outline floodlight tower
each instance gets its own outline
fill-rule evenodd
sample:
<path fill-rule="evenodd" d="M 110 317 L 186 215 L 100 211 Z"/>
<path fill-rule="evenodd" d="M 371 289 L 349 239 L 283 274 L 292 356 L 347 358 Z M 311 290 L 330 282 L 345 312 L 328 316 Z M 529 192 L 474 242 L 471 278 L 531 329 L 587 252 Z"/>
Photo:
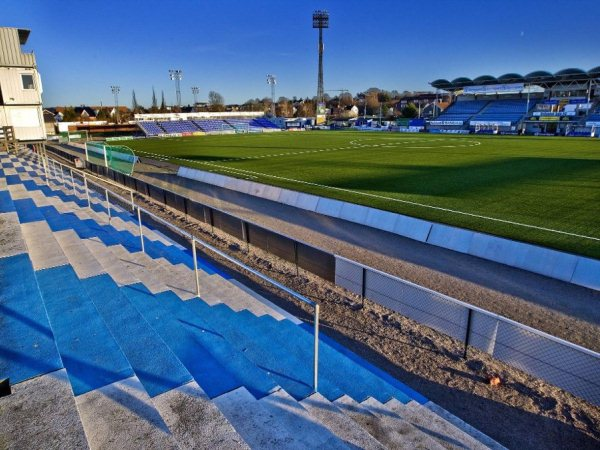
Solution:
<path fill-rule="evenodd" d="M 271 87 L 271 97 L 272 101 L 271 108 L 271 112 L 272 116 L 276 117 L 275 110 L 275 91 L 276 79 L 275 75 L 268 74 L 267 77 L 267 82 Z"/>
<path fill-rule="evenodd" d="M 194 102 L 194 111 L 196 110 L 197 106 L 197 96 L 199 92 L 199 88 L 194 86 L 194 87 L 191 88 L 193 94 Z"/>
<path fill-rule="evenodd" d="M 329 28 L 329 13 L 324 10 L 318 10 L 313 13 L 312 21 L 313 28 L 319 29 L 319 42 L 318 53 L 319 57 L 318 78 L 317 99 L 317 103 L 322 103 L 324 100 L 323 73 L 323 53 L 324 49 L 323 40 L 323 28 Z"/>
<path fill-rule="evenodd" d="M 176 91 L 176 102 L 178 107 L 181 107 L 181 100 L 180 81 L 181 81 L 183 77 L 182 70 L 178 69 L 170 69 L 169 71 L 169 75 L 171 80 L 175 81 Z"/>
<path fill-rule="evenodd" d="M 116 119 L 116 123 L 119 123 L 119 110 L 118 95 L 120 91 L 120 86 L 116 85 L 111 85 L 110 87 L 112 92 L 114 96 L 115 109 Z"/>

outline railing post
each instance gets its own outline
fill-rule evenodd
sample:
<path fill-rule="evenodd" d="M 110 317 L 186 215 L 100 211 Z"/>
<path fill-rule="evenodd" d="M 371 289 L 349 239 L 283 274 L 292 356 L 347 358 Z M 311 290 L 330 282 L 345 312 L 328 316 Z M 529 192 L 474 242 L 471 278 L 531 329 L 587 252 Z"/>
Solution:
<path fill-rule="evenodd" d="M 318 392 L 318 372 L 319 350 L 319 314 L 320 306 L 317 302 L 315 305 L 314 318 L 314 345 L 313 378 L 313 388 L 314 392 Z"/>
<path fill-rule="evenodd" d="M 463 355 L 463 359 L 467 358 L 468 347 L 470 343 L 471 326 L 472 314 L 472 309 L 470 308 L 469 307 L 468 312 L 466 329 L 465 340 L 464 351 Z"/>
<path fill-rule="evenodd" d="M 70 174 L 72 185 L 73 195 L 76 196 L 76 191 L 74 181 L 73 171 L 74 170 L 70 169 Z"/>
<path fill-rule="evenodd" d="M 143 229 L 141 217 L 141 211 L 139 206 L 138 206 L 137 210 L 139 229 L 140 235 L 141 249 L 144 254 L 145 252 L 145 250 L 143 236 Z"/>
<path fill-rule="evenodd" d="M 47 186 L 49 186 L 49 174 L 47 156 L 44 151 L 44 155 L 41 160 L 42 161 L 42 165 L 44 169 L 46 181 Z"/>
<path fill-rule="evenodd" d="M 84 175 L 84 183 L 86 196 L 88 204 L 88 208 L 92 209 L 91 208 L 91 205 L 89 193 L 87 178 L 85 172 Z"/>
<path fill-rule="evenodd" d="M 133 191 L 130 191 L 130 195 L 132 211 L 134 211 L 135 210 L 134 197 Z"/>
<path fill-rule="evenodd" d="M 196 241 L 194 237 L 193 236 L 191 240 L 192 244 L 192 253 L 194 265 L 194 271 L 196 287 L 196 293 L 198 298 L 200 298 L 200 286 L 198 270 L 197 255 L 196 245 Z"/>
<path fill-rule="evenodd" d="M 106 199 L 106 206 L 108 217 L 108 221 L 110 225 L 111 222 L 111 213 L 110 209 L 109 196 L 108 189 L 105 189 Z"/>

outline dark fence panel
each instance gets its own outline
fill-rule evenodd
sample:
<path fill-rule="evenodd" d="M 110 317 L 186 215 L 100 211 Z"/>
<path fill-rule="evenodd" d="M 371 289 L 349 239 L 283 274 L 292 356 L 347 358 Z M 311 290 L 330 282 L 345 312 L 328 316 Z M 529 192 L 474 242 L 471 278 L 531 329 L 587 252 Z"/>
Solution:
<path fill-rule="evenodd" d="M 164 204 L 166 204 L 165 197 L 165 192 L 162 188 L 154 186 L 154 185 L 149 184 L 147 185 L 150 197 Z"/>
<path fill-rule="evenodd" d="M 212 210 L 214 227 L 215 227 L 239 239 L 243 239 L 244 238 L 242 230 L 242 221 L 234 216 L 231 216 L 220 211 Z"/>
<path fill-rule="evenodd" d="M 164 191 L 165 193 L 166 204 L 171 207 L 186 214 L 187 214 L 186 209 L 185 203 L 185 199 L 182 197 L 169 191 Z"/>
<path fill-rule="evenodd" d="M 136 188 L 135 179 L 129 176 L 124 175 L 125 183 L 128 188 L 135 190 L 137 190 Z"/>
<path fill-rule="evenodd" d="M 140 180 L 136 179 L 135 180 L 135 190 L 140 193 L 144 195 L 149 195 L 148 192 L 148 184 Z"/>
<path fill-rule="evenodd" d="M 252 224 L 247 224 L 248 238 L 248 242 L 253 245 L 290 262 L 295 262 L 295 241 L 289 238 L 280 235 L 274 232 Z"/>
<path fill-rule="evenodd" d="M 321 250 L 302 243 L 297 242 L 297 262 L 298 266 L 328 281 L 335 282 L 335 257 L 333 255 Z"/>

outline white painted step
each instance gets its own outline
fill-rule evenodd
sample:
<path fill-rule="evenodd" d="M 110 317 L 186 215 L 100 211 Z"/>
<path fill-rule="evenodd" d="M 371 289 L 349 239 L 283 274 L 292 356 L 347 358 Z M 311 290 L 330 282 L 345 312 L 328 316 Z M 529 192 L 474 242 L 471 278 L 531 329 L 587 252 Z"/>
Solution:
<path fill-rule="evenodd" d="M 55 238 L 47 222 L 42 221 L 21 224 L 21 232 L 27 246 L 34 270 L 38 270 L 50 268 L 68 264 L 68 260 Z"/>
<path fill-rule="evenodd" d="M 137 448 L 152 449 L 179 449 L 177 442 L 141 384 L 138 378 L 134 376 L 111 384 L 81 395 L 75 399 L 88 442 L 91 449 L 133 449 Z"/>
<path fill-rule="evenodd" d="M 459 449 L 468 449 L 485 450 L 489 448 L 479 441 L 442 418 L 425 407 L 414 401 L 404 404 L 396 399 L 391 399 L 384 406 L 412 424 L 419 429 L 435 438 L 441 443 L 448 448 Z"/>
<path fill-rule="evenodd" d="M 358 423 L 380 442 L 389 448 L 408 449 L 435 449 L 440 450 L 444 448 L 439 443 L 422 432 L 407 422 L 396 416 L 386 415 L 364 403 L 360 404 L 345 394 L 333 403 Z"/>
<path fill-rule="evenodd" d="M 505 447 L 477 429 L 441 407 L 433 402 L 430 401 L 423 406 L 426 408 L 453 425 L 483 444 L 488 448 L 495 450 L 506 450 L 506 447 Z"/>
<path fill-rule="evenodd" d="M 10 450 L 54 448 L 59 449 L 88 449 L 87 441 L 65 368 L 57 371 L 27 380 L 12 386 L 12 395 L 0 399 L 0 448 Z"/>
<path fill-rule="evenodd" d="M 69 262 L 77 274 L 78 278 L 82 279 L 87 278 L 101 274 L 106 273 L 104 269 L 95 256 L 84 244 L 75 231 L 68 229 L 52 233 L 61 247 Z"/>
<path fill-rule="evenodd" d="M 386 447 L 378 441 L 358 423 L 350 418 L 334 404 L 318 393 L 315 393 L 310 396 L 300 401 L 301 405 L 314 417 L 326 426 L 341 439 L 345 442 L 362 449 L 373 450 L 385 450 Z"/>
<path fill-rule="evenodd" d="M 207 396 L 196 382 L 192 382 L 152 398 L 153 403 L 182 449 L 246 449 L 250 448 L 227 420 L 217 407 Z"/>
<path fill-rule="evenodd" d="M 305 409 L 282 389 L 259 400 L 255 399 L 245 388 L 239 388 L 213 399 L 215 403 L 244 439 L 252 448 L 263 449 L 290 449 L 325 448 L 350 448 L 325 427 L 317 422 Z"/>
<path fill-rule="evenodd" d="M 12 256 L 23 253 L 27 251 L 27 247 L 22 235 L 18 216 L 16 212 L 9 212 L 5 213 L 0 213 L 0 258 Z"/>

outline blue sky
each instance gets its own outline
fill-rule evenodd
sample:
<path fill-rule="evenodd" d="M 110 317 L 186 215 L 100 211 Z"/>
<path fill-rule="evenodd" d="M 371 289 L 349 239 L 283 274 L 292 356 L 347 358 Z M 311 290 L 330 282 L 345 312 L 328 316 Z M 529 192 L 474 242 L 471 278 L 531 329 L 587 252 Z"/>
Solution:
<path fill-rule="evenodd" d="M 569 67 L 588 69 L 600 65 L 600 5 L 598 0 L 503 0 L 444 0 L 346 1 L 188 0 L 140 1 L 2 0 L 0 26 L 30 28 L 32 32 L 25 49 L 35 51 L 44 86 L 45 106 L 113 103 L 109 85 L 121 85 L 120 103 L 130 105 L 133 88 L 140 103 L 149 107 L 153 85 L 159 95 L 163 89 L 168 103 L 173 103 L 175 98 L 174 83 L 168 79 L 168 68 L 183 69 L 182 98 L 183 104 L 192 103 L 191 85 L 200 87 L 199 100 L 206 100 L 209 89 L 219 91 L 228 103 L 243 102 L 251 98 L 271 95 L 264 76 L 270 72 L 278 77 L 276 96 L 314 96 L 316 92 L 317 68 L 317 31 L 311 28 L 311 14 L 316 8 L 330 11 L 330 29 L 325 31 L 325 89 L 349 89 L 353 94 L 373 86 L 398 91 L 428 89 L 428 82 L 438 78 L 473 77 L 484 74 L 500 75 L 509 72 L 527 73 L 539 69 L 554 71 Z"/>

